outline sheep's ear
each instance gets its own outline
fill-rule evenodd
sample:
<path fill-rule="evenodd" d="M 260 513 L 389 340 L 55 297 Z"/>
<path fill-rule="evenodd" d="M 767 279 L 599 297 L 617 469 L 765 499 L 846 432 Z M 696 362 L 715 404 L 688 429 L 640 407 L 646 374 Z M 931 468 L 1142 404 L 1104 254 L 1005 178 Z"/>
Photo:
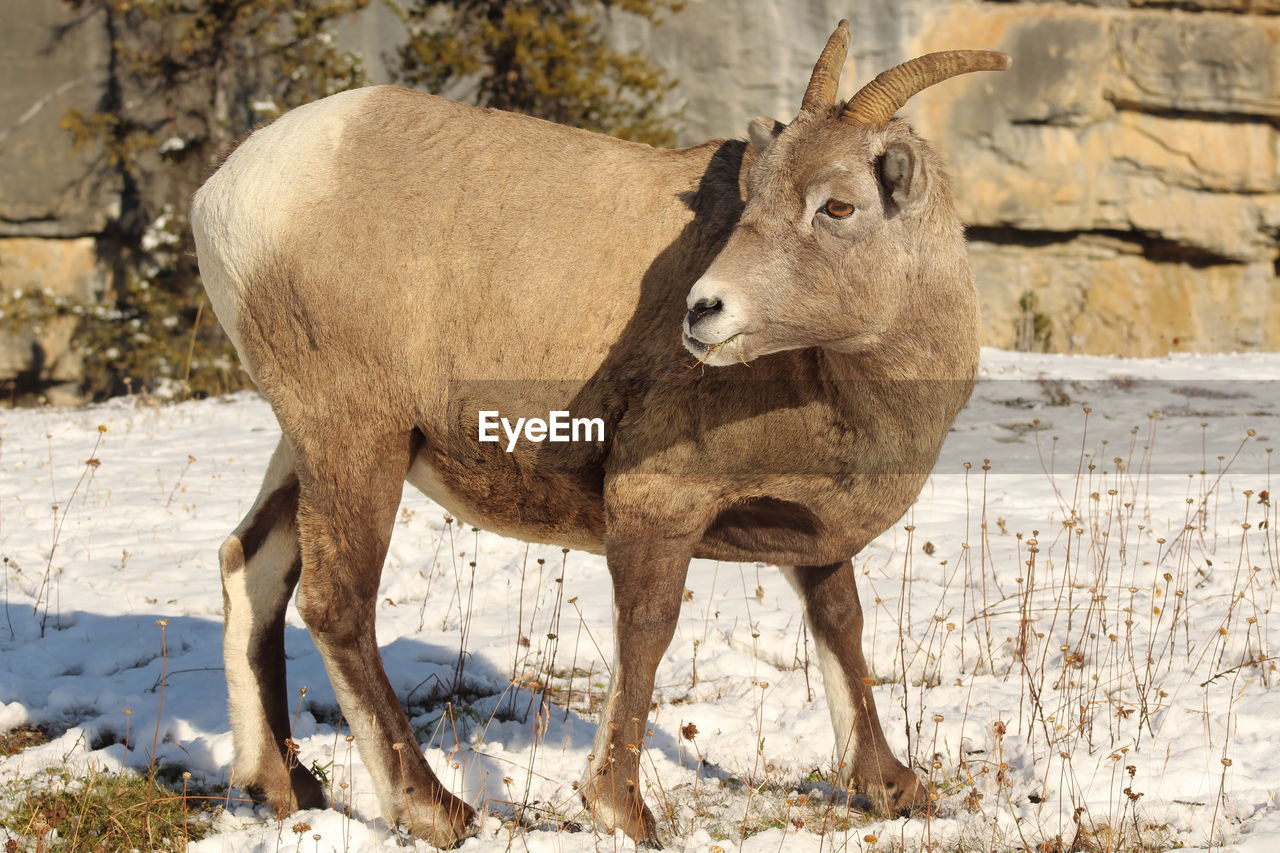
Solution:
<path fill-rule="evenodd" d="M 761 152 L 767 149 L 781 132 L 785 129 L 785 125 L 774 119 L 766 117 L 759 117 L 750 121 L 748 125 L 748 137 L 751 147 L 757 152 Z"/>
<path fill-rule="evenodd" d="M 922 159 L 917 151 L 907 142 L 895 141 L 888 146 L 877 162 L 878 178 L 883 188 L 889 215 L 911 210 L 922 203 L 928 192 L 928 176 Z"/>

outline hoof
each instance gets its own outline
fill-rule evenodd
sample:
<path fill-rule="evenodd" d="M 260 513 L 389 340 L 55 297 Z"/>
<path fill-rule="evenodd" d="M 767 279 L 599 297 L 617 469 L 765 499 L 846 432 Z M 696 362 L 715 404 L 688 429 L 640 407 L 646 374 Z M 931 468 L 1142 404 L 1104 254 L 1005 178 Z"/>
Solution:
<path fill-rule="evenodd" d="M 328 803 L 322 785 L 311 772 L 295 764 L 291 769 L 290 774 L 291 785 L 298 810 L 325 808 Z"/>
<path fill-rule="evenodd" d="M 244 774 L 242 778 L 234 779 L 234 784 L 242 789 L 256 802 L 268 804 L 280 818 L 302 810 L 324 808 L 328 805 L 322 785 L 310 771 L 296 764 L 287 770 L 281 765 L 277 772 L 267 773 Z"/>
<path fill-rule="evenodd" d="M 895 814 L 903 817 L 922 816 L 931 813 L 934 808 L 935 800 L 929 789 L 912 774 L 914 786 L 902 793 L 892 805 Z"/>
<path fill-rule="evenodd" d="M 894 772 L 884 774 L 880 779 L 855 782 L 856 787 L 859 792 L 868 798 L 874 811 L 882 814 L 903 817 L 907 817 L 925 814 L 931 811 L 933 799 L 928 790 L 916 774 L 900 764 Z"/>
<path fill-rule="evenodd" d="M 637 790 L 635 783 L 615 780 L 607 774 L 603 774 L 581 789 L 582 800 L 597 824 L 603 831 L 611 833 L 619 828 L 636 843 L 638 848 L 658 850 L 664 849 L 657 836 L 656 821 Z"/>
<path fill-rule="evenodd" d="M 414 838 L 424 840 L 436 847 L 445 850 L 453 849 L 459 846 L 468 838 L 476 834 L 480 823 L 478 813 L 470 806 L 455 797 L 452 802 L 442 804 L 429 808 L 417 808 L 412 818 L 402 818 L 402 822 Z"/>

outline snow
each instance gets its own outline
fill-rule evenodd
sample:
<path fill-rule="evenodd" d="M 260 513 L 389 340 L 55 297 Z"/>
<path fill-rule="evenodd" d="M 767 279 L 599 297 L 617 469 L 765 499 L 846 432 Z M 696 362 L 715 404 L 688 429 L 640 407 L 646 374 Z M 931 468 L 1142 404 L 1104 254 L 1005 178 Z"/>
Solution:
<path fill-rule="evenodd" d="M 669 850 L 1005 849 L 1088 833 L 1122 842 L 1264 851 L 1280 848 L 1280 769 L 1276 749 L 1279 552 L 1270 472 L 1280 413 L 1280 354 L 1184 355 L 1148 360 L 985 351 L 982 380 L 913 510 L 856 558 L 876 704 L 892 748 L 943 788 L 936 815 L 891 821 L 864 815 L 829 785 L 833 739 L 813 652 L 787 581 L 771 566 L 694 561 L 678 632 L 660 667 L 644 772 Z M 144 769 L 154 760 L 192 772 L 193 784 L 226 786 L 232 752 L 222 671 L 218 546 L 251 503 L 278 433 L 267 404 L 249 393 L 173 406 L 126 398 L 89 408 L 0 412 L 0 549 L 6 568 L 0 640 L 0 730 L 40 723 L 57 737 L 0 761 L 0 787 L 30 778 L 46 767 Z M 571 785 L 585 767 L 611 650 L 609 585 L 605 560 L 446 524 L 443 510 L 407 487 L 379 593 L 378 634 L 390 679 L 409 709 L 425 753 L 447 785 L 490 814 L 465 851 L 630 850 L 632 842 L 592 831 Z M 394 850 L 407 842 L 380 819 L 368 777 L 345 734 L 319 657 L 291 608 L 285 640 L 301 761 L 322 767 L 342 810 L 309 811 L 278 821 L 264 808 L 232 800 L 195 851 Z M 558 702 L 540 715 L 534 692 L 550 668 Z M 557 828 L 565 820 L 583 822 L 581 833 Z M 452 706 L 443 700 L 456 683 L 462 697 Z"/>

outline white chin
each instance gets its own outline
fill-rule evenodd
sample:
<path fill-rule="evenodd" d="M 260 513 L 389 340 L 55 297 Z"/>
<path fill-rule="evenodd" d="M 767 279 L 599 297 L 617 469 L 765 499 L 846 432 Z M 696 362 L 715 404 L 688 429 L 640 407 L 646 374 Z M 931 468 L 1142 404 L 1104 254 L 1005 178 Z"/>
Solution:
<path fill-rule="evenodd" d="M 748 360 L 737 354 L 736 350 L 730 352 L 728 346 L 715 352 L 706 358 L 701 360 L 703 364 L 716 367 L 725 366 L 742 363 Z"/>

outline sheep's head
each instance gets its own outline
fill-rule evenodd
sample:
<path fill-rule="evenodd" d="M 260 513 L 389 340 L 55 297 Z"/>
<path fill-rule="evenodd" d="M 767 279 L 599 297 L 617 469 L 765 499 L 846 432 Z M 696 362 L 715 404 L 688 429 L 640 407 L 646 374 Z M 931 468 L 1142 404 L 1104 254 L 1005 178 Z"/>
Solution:
<path fill-rule="evenodd" d="M 954 51 L 923 56 L 887 70 L 841 106 L 834 98 L 849 39 L 848 22 L 841 21 L 816 65 L 798 117 L 787 127 L 770 119 L 755 119 L 749 126 L 750 155 L 745 161 L 746 206 L 736 227 L 718 256 L 689 292 L 683 332 L 686 349 L 709 365 L 726 365 L 785 350 L 824 345 L 852 352 L 870 346 L 898 325 L 903 311 L 919 305 L 919 288 L 971 287 L 961 232 L 938 155 L 894 114 L 915 92 L 960 73 L 1008 68 L 1010 57 L 993 51 Z"/>

